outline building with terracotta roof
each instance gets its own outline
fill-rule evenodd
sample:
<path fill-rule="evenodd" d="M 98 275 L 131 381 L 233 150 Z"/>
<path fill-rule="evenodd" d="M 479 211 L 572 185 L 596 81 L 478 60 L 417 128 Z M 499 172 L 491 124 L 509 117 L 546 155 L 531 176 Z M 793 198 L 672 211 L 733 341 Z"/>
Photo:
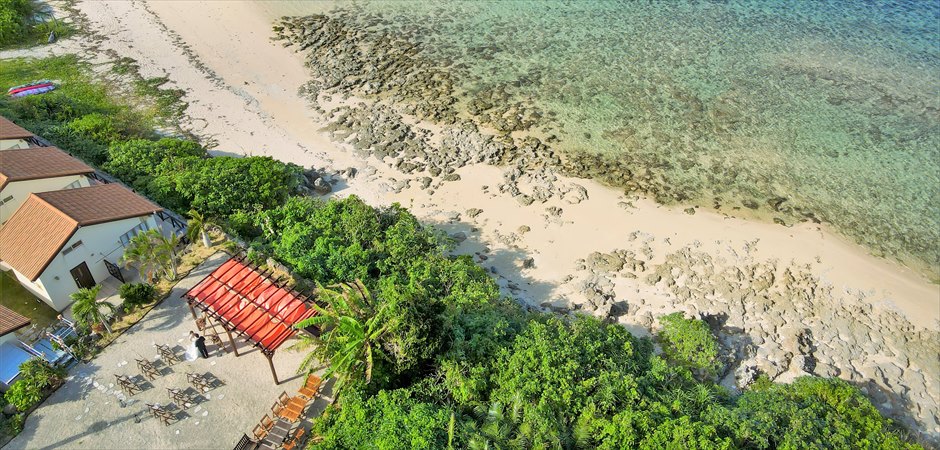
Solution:
<path fill-rule="evenodd" d="M 27 148 L 36 144 L 34 135 L 6 118 L 0 116 L 0 150 Z"/>
<path fill-rule="evenodd" d="M 84 287 L 91 287 L 110 276 L 108 264 L 115 268 L 131 238 L 142 231 L 159 228 L 156 215 L 162 208 L 118 184 L 101 184 L 87 187 L 30 194 L 24 202 L 0 229 L 0 270 L 11 270 L 22 285 L 56 309 L 62 311 L 71 304 L 70 294 Z"/>
<path fill-rule="evenodd" d="M 2 343 L 12 339 L 15 337 L 14 332 L 28 326 L 31 322 L 28 318 L 4 306 L 0 305 L 0 343 Z"/>
<path fill-rule="evenodd" d="M 0 225 L 6 222 L 31 193 L 67 189 L 90 186 L 93 182 L 91 178 L 95 171 L 89 166 L 55 147 L 33 147 L 35 148 L 13 149 L 0 152 Z"/>

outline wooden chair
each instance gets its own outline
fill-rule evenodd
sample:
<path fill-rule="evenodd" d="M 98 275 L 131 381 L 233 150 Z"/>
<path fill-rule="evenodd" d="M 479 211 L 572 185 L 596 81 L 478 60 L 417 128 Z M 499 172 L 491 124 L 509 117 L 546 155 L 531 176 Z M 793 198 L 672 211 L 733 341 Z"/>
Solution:
<path fill-rule="evenodd" d="M 192 399 L 187 395 L 185 391 L 179 389 L 173 388 L 167 388 L 169 397 L 175 402 L 182 407 L 185 408 L 192 404 Z"/>
<path fill-rule="evenodd" d="M 266 432 L 271 430 L 273 427 L 275 423 L 266 413 L 262 418 L 260 422 L 260 424 Z"/>
<path fill-rule="evenodd" d="M 143 390 L 132 380 L 128 377 L 123 375 L 119 375 L 115 374 L 118 384 L 125 393 L 129 395 L 132 395 Z"/>
<path fill-rule="evenodd" d="M 288 442 L 284 444 L 282 448 L 285 450 L 292 450 L 299 445 L 302 449 L 302 442 L 305 431 L 304 427 L 298 427 L 295 432 L 293 438 Z"/>
<path fill-rule="evenodd" d="M 253 430 L 253 434 L 258 441 L 262 440 L 267 434 L 267 430 L 260 424 L 259 424 L 255 426 Z"/>
<path fill-rule="evenodd" d="M 168 426 L 173 418 L 173 415 L 160 406 L 152 404 L 146 404 L 151 415 L 155 418 L 163 422 L 165 426 Z"/>
<path fill-rule="evenodd" d="M 159 374 L 153 365 L 150 361 L 146 360 L 136 359 L 137 365 L 143 376 L 145 376 L 148 380 L 153 381 Z"/>
<path fill-rule="evenodd" d="M 298 392 L 300 396 L 308 400 L 312 399 L 316 396 L 318 391 L 322 384 L 322 379 L 314 374 L 310 374 L 307 378 L 304 385 Z"/>
<path fill-rule="evenodd" d="M 167 345 L 155 344 L 161 356 L 167 365 L 171 365 L 180 362 L 179 358 L 171 348 Z"/>
<path fill-rule="evenodd" d="M 287 405 L 290 400 L 290 396 L 285 392 L 283 392 L 279 395 L 278 400 L 278 402 L 282 407 Z"/>
<path fill-rule="evenodd" d="M 283 418 L 282 413 L 284 406 L 278 402 L 276 402 L 272 405 L 271 409 L 274 416 Z"/>
<path fill-rule="evenodd" d="M 205 317 L 201 317 L 195 320 L 195 322 L 198 330 L 201 331 L 205 329 L 206 327 L 206 319 Z"/>
<path fill-rule="evenodd" d="M 210 388 L 210 384 L 208 380 L 203 376 L 199 374 L 191 373 L 186 373 L 188 382 L 195 388 L 200 392 L 207 392 Z"/>

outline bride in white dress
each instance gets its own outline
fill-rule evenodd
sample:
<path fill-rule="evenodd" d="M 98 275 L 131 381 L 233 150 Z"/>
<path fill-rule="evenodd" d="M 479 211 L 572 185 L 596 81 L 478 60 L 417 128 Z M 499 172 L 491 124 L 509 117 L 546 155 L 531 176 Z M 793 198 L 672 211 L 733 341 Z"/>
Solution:
<path fill-rule="evenodd" d="M 191 342 L 186 351 L 184 357 L 186 361 L 194 361 L 199 357 L 199 353 L 195 342 L 196 338 L 195 333 L 191 331 L 190 334 Z"/>

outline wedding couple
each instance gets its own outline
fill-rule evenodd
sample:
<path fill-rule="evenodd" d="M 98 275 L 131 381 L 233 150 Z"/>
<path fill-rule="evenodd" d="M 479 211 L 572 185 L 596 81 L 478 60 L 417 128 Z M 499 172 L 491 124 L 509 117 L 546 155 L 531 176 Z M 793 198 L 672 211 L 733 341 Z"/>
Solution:
<path fill-rule="evenodd" d="M 197 354 L 203 358 L 209 358 L 209 354 L 205 344 L 205 337 L 198 334 L 193 331 L 190 331 L 190 337 L 193 342 L 192 346 L 187 351 L 187 360 L 194 360 L 197 358 Z"/>

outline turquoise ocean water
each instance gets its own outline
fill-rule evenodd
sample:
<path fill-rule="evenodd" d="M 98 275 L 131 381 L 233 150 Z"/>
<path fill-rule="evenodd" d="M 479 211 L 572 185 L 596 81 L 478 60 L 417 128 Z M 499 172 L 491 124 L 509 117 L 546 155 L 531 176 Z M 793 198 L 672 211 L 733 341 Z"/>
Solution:
<path fill-rule="evenodd" d="M 602 155 L 645 179 L 641 189 L 663 201 L 714 205 L 793 222 L 808 211 L 879 254 L 913 259 L 937 268 L 940 242 L 940 1 L 900 2 L 844 1 L 500 2 L 411 2 L 389 1 L 347 3 L 279 2 L 262 5 L 272 16 L 323 13 L 367 30 L 380 30 L 419 44 L 424 54 L 453 70 L 458 90 L 466 97 L 497 87 L 509 94 L 505 101 L 533 104 L 547 120 L 538 132 L 560 137 L 555 147 L 565 152 Z"/>

